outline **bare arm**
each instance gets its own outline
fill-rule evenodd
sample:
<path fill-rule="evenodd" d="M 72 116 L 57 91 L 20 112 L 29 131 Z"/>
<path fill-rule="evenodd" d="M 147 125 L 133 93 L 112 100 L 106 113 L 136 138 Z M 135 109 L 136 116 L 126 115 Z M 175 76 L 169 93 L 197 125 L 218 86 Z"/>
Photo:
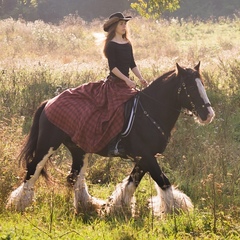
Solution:
<path fill-rule="evenodd" d="M 132 71 L 136 77 L 138 77 L 139 80 L 144 87 L 148 86 L 147 85 L 147 83 L 142 76 L 137 66 L 133 68 Z"/>
<path fill-rule="evenodd" d="M 136 86 L 135 82 L 134 82 L 126 76 L 125 75 L 121 73 L 117 67 L 116 67 L 112 69 L 112 73 L 116 76 L 124 81 L 125 81 L 126 84 L 131 88 L 135 88 Z"/>

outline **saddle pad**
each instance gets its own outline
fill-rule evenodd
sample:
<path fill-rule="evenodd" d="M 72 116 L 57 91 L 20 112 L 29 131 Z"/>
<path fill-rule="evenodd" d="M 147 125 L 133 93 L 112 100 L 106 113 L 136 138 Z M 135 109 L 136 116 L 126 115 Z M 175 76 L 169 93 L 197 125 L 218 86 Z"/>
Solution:
<path fill-rule="evenodd" d="M 122 137 L 124 138 L 128 136 L 131 131 L 135 118 L 136 113 L 139 100 L 139 94 L 136 94 L 133 99 L 129 100 L 125 105 L 125 119 L 124 130 L 121 134 Z"/>
<path fill-rule="evenodd" d="M 58 127 L 70 136 L 73 142 L 75 143 L 86 152 L 91 153 L 95 153 L 103 149 L 110 141 L 113 138 L 121 132 L 124 124 L 124 103 L 137 93 L 135 89 L 131 89 L 121 80 L 107 80 L 85 84 L 78 87 L 66 90 L 59 95 L 48 101 L 48 102 L 44 110 L 49 121 Z"/>

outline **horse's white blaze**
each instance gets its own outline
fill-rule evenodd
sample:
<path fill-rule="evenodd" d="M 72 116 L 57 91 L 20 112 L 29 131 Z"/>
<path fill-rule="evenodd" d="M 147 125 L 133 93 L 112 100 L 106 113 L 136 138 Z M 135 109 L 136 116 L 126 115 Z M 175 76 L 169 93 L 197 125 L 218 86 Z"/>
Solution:
<path fill-rule="evenodd" d="M 26 182 L 21 184 L 18 188 L 11 193 L 7 203 L 6 208 L 14 209 L 18 211 L 24 211 L 26 207 L 27 207 L 32 203 L 34 196 L 34 185 L 38 178 L 42 170 L 48 159 L 53 152 L 53 148 L 50 148 L 48 152 L 43 158 L 37 165 L 34 175 L 27 181 Z"/>
<path fill-rule="evenodd" d="M 93 209 L 97 211 L 99 213 L 103 205 L 105 205 L 106 202 L 105 201 L 91 196 L 88 192 L 88 188 L 85 180 L 85 176 L 88 164 L 88 158 L 90 155 L 91 154 L 86 154 L 84 159 L 83 161 L 83 165 L 77 178 L 77 180 L 75 184 L 74 185 L 74 206 L 77 213 L 81 210 L 79 209 L 82 208 L 84 210 Z"/>
<path fill-rule="evenodd" d="M 153 209 L 153 211 L 154 215 L 159 216 L 163 216 L 166 214 L 172 213 L 174 211 L 178 211 L 180 210 L 185 211 L 189 211 L 193 209 L 193 205 L 190 198 L 185 194 L 173 186 L 172 186 L 166 190 L 162 190 L 156 183 L 155 186 L 157 192 L 157 196 L 152 197 L 149 201 L 149 207 Z"/>
<path fill-rule="evenodd" d="M 110 197 L 108 203 L 106 207 L 106 213 L 109 213 L 114 212 L 118 209 L 120 209 L 124 207 L 129 207 L 133 212 L 134 210 L 130 207 L 134 205 L 134 200 L 133 195 L 136 189 L 136 187 L 134 183 L 132 182 L 129 183 L 129 177 L 128 177 L 124 179 L 122 183 L 118 184 L 116 188 Z"/>
<path fill-rule="evenodd" d="M 200 79 L 198 78 L 195 79 L 198 89 L 199 93 L 205 104 L 210 102 L 207 95 L 206 91 Z M 210 105 L 209 107 L 207 107 L 209 113 L 207 119 L 204 121 L 203 122 L 200 118 L 199 121 L 202 123 L 210 123 L 213 119 L 215 115 L 214 111 Z"/>

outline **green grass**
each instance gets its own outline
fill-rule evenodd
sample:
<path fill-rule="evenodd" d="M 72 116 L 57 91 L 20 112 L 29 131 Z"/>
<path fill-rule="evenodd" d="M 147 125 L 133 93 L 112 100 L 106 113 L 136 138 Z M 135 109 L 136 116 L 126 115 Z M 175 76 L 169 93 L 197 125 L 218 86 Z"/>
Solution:
<path fill-rule="evenodd" d="M 66 185 L 66 177 L 71 165 L 71 156 L 62 146 L 52 158 L 48 168 L 56 183 L 49 186 L 40 178 L 36 186 L 36 201 L 22 214 L 5 210 L 5 205 L 10 192 L 21 182 L 24 171 L 18 164 L 17 157 L 30 126 L 33 113 L 42 101 L 53 97 L 60 88 L 64 89 L 77 86 L 86 82 L 99 80 L 108 74 L 107 63 L 102 54 L 102 21 L 98 20 L 88 23 L 70 17 L 58 25 L 49 25 L 39 21 L 33 23 L 17 21 L 10 19 L 0 21 L 0 39 L 1 43 L 0 62 L 0 233 L 0 239 L 156 239 L 240 239 L 240 144 L 240 91 L 240 42 L 240 19 L 223 19 L 218 22 L 207 21 L 203 22 L 192 21 L 162 20 L 158 22 L 136 18 L 129 22 L 136 61 L 144 76 L 150 82 L 163 73 L 174 68 L 176 62 L 184 66 L 193 67 L 200 59 L 202 72 L 207 92 L 216 114 L 215 120 L 208 126 L 198 126 L 192 118 L 181 114 L 176 126 L 176 130 L 164 154 L 158 157 L 159 163 L 172 183 L 176 185 L 191 198 L 195 206 L 194 213 L 167 216 L 162 220 L 153 215 L 147 207 L 147 199 L 155 194 L 152 180 L 145 176 L 136 193 L 137 203 L 137 215 L 134 219 L 125 214 L 105 217 L 100 217 L 92 213 L 82 213 L 77 216 L 74 215 L 72 191 Z M 116 184 L 122 181 L 130 172 L 133 165 L 130 161 L 123 161 L 117 158 L 113 160 L 94 155 L 90 163 L 87 178 L 90 193 L 96 197 L 107 199 L 113 191 Z"/>
<path fill-rule="evenodd" d="M 216 223 L 216 231 L 214 232 L 214 223 L 212 215 L 208 209 L 196 210 L 191 213 L 183 213 L 179 215 L 172 215 L 162 219 L 152 216 L 151 211 L 146 211 L 146 207 L 138 209 L 138 214 L 135 218 L 125 215 L 118 215 L 107 217 L 98 217 L 95 215 L 87 213 L 83 213 L 77 216 L 75 215 L 72 207 L 70 195 L 67 189 L 60 193 L 56 193 L 54 188 L 50 188 L 42 183 L 43 188 L 40 191 L 40 197 L 37 198 L 35 203 L 27 209 L 25 213 L 8 212 L 4 210 L 0 216 L 0 235 L 1 239 L 96 239 L 189 239 L 239 239 L 240 235 L 238 221 L 227 215 L 222 212 L 218 213 L 218 220 Z M 137 191 L 138 204 L 143 204 L 148 197 L 150 184 L 149 178 L 145 178 L 141 185 L 141 189 L 145 189 L 145 191 L 141 190 Z M 109 191 L 107 186 L 102 186 L 102 191 Z M 94 188 L 90 190 L 96 195 Z"/>

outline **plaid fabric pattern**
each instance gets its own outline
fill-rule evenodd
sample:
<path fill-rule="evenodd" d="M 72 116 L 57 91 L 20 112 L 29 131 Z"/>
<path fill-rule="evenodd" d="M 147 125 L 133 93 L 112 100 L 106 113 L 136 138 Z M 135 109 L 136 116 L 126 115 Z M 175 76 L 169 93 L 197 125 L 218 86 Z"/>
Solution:
<path fill-rule="evenodd" d="M 115 78 L 106 79 L 108 80 L 85 84 L 75 88 L 66 90 L 59 95 L 48 101 L 48 102 L 44 110 L 48 119 L 55 125 L 69 135 L 74 143 L 75 143 L 86 152 L 90 153 L 97 152 L 104 148 L 110 141 L 114 137 L 122 131 L 124 120 L 124 103 L 137 93 L 136 90 L 130 89 L 122 80 Z"/>

